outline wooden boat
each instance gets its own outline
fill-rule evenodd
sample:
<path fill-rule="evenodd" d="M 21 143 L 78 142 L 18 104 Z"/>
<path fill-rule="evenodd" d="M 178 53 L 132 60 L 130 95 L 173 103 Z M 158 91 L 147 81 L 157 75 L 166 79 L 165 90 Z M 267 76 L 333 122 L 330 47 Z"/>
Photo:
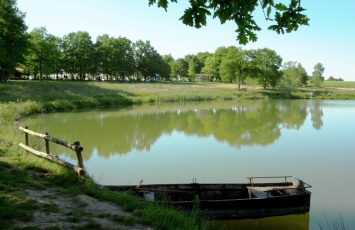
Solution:
<path fill-rule="evenodd" d="M 201 184 L 197 183 L 185 184 L 156 184 L 132 186 L 104 186 L 110 190 L 123 191 L 131 191 L 148 201 L 169 205 L 181 209 L 191 211 L 194 207 L 198 207 L 200 214 L 211 219 L 232 219 L 255 218 L 293 214 L 308 213 L 310 208 L 310 201 L 311 193 L 306 189 L 312 186 L 298 179 L 292 183 L 287 180 L 292 176 L 284 176 L 280 177 L 248 177 L 250 183 L 240 184 Z M 267 178 L 285 178 L 282 182 L 255 183 L 255 179 L 265 179 Z"/>

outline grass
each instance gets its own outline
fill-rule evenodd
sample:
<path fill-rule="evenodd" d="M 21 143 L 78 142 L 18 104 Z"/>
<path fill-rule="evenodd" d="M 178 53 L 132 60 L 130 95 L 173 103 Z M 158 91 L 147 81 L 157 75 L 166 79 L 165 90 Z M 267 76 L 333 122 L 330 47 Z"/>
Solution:
<path fill-rule="evenodd" d="M 323 83 L 323 87 L 329 87 L 346 88 L 350 88 L 355 89 L 355 81 L 324 81 Z"/>
<path fill-rule="evenodd" d="M 239 91 L 235 84 L 208 83 L 136 83 L 132 84 L 126 83 L 122 84 L 110 83 L 52 81 L 17 81 L 6 84 L 0 84 L 0 219 L 0 226 L 4 228 L 12 228 L 14 220 L 21 220 L 25 221 L 31 219 L 33 210 L 41 209 L 47 212 L 56 212 L 58 208 L 54 205 L 45 206 L 32 202 L 25 197 L 24 190 L 30 188 L 44 189 L 48 187 L 62 187 L 67 193 L 78 194 L 84 193 L 100 199 L 116 203 L 133 213 L 133 218 L 112 217 L 118 222 L 130 223 L 135 222 L 147 224 L 159 229 L 205 229 L 209 226 L 197 216 L 178 211 L 167 207 L 155 205 L 143 201 L 127 193 L 116 193 L 100 189 L 88 177 L 84 184 L 79 184 L 76 175 L 62 167 L 44 160 L 25 153 L 17 146 L 22 136 L 17 130 L 18 121 L 25 117 L 38 113 L 64 111 L 97 107 L 125 106 L 140 103 L 153 103 L 187 101 L 214 100 L 236 100 L 241 98 L 254 99 L 277 98 L 310 98 L 343 99 L 355 99 L 355 92 L 352 88 L 353 83 L 336 82 L 332 86 L 328 81 L 323 88 L 305 88 L 288 90 L 276 89 L 263 89 L 254 85 L 248 86 Z M 83 228 L 99 226 L 95 222 L 84 224 Z M 80 221 L 81 215 L 72 217 L 73 222 Z M 335 85 L 340 83 L 346 86 Z"/>

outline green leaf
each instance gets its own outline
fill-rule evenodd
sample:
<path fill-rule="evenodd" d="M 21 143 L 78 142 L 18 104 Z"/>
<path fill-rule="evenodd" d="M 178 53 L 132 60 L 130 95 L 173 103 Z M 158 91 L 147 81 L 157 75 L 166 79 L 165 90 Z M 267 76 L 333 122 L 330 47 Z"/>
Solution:
<path fill-rule="evenodd" d="M 267 9 L 267 17 L 269 18 L 271 11 L 271 7 L 270 5 Z"/>
<path fill-rule="evenodd" d="M 287 11 L 288 9 L 289 8 L 285 5 L 281 3 L 279 3 L 275 5 L 275 8 L 280 11 Z"/>

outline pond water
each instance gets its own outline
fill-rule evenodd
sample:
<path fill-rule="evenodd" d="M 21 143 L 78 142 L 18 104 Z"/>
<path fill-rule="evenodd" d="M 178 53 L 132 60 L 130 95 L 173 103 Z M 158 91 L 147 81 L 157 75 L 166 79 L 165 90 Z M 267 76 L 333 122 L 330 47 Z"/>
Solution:
<path fill-rule="evenodd" d="M 213 102 L 177 104 L 147 105 L 116 110 L 50 114 L 37 116 L 24 121 L 22 125 L 27 125 L 33 130 L 40 132 L 48 132 L 54 136 L 72 142 L 79 140 L 84 148 L 83 156 L 86 169 L 99 184 L 136 185 L 142 178 L 144 184 L 163 183 L 190 183 L 195 178 L 200 183 L 245 183 L 247 176 L 277 176 L 290 175 L 299 178 L 312 185 L 311 209 L 310 214 L 252 220 L 223 222 L 232 229 L 237 226 L 241 229 L 322 229 L 328 229 L 328 224 L 344 222 L 347 229 L 355 229 L 355 141 L 354 137 L 355 127 L 355 101 L 283 100 L 247 100 L 234 102 Z M 51 150 L 68 161 L 75 162 L 75 153 L 51 145 Z"/>

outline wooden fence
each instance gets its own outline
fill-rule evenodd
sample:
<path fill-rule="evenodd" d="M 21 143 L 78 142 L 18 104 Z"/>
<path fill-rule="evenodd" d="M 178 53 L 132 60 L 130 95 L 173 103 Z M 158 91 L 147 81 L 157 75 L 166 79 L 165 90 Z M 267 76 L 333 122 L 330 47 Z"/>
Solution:
<path fill-rule="evenodd" d="M 80 146 L 80 142 L 78 141 L 77 141 L 72 144 L 69 143 L 65 141 L 52 137 L 47 133 L 44 134 L 35 132 L 28 129 L 28 127 L 22 128 L 24 127 L 19 127 L 19 129 L 25 133 L 25 144 L 21 143 L 18 145 L 22 148 L 26 150 L 26 151 L 35 155 L 46 159 L 54 162 L 60 165 L 64 166 L 73 170 L 80 175 L 85 175 L 85 173 L 82 155 L 83 147 Z M 75 151 L 77 158 L 78 165 L 74 165 L 70 163 L 60 159 L 57 155 L 54 155 L 50 153 L 50 147 L 49 142 L 52 142 L 66 147 L 74 151 Z M 29 147 L 29 135 L 44 139 L 45 141 L 46 152 L 42 152 Z"/>

